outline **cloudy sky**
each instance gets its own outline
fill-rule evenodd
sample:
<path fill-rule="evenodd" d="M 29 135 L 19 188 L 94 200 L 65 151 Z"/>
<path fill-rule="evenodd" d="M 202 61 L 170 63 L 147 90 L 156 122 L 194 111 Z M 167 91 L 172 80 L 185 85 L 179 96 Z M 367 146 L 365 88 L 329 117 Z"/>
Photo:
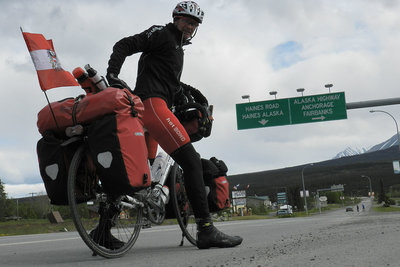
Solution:
<path fill-rule="evenodd" d="M 205 10 L 205 18 L 190 46 L 185 49 L 185 64 L 182 81 L 200 89 L 214 106 L 214 123 L 212 136 L 194 145 L 205 159 L 214 156 L 224 160 L 230 169 L 229 174 L 235 174 L 275 169 L 330 159 L 349 146 L 355 148 L 368 147 L 386 140 L 395 134 L 396 128 L 393 119 L 382 113 L 370 113 L 368 108 L 347 111 L 348 119 L 335 121 L 243 130 L 237 130 L 235 104 L 246 102 L 240 96 L 249 94 L 251 101 L 273 100 L 270 91 L 278 91 L 277 98 L 299 97 L 296 88 L 305 88 L 304 95 L 312 95 L 329 93 L 324 84 L 333 83 L 332 92 L 345 92 L 346 102 L 354 102 L 398 97 L 399 93 L 400 35 L 400 2 L 395 0 L 297 0 L 198 0 L 199 5 Z M 43 34 L 47 39 L 53 39 L 55 49 L 64 69 L 71 71 L 75 68 L 89 63 L 104 75 L 113 44 L 121 38 L 138 33 L 153 25 L 163 25 L 171 21 L 171 12 L 177 2 L 169 0 L 123 1 L 84 1 L 20 0 L 12 1 L 0 0 L 1 21 L 0 36 L 0 77 L 2 81 L 0 103 L 0 179 L 4 184 L 9 197 L 20 197 L 44 191 L 39 172 L 36 154 L 36 143 L 40 137 L 36 127 L 37 113 L 46 103 L 45 96 L 40 89 L 36 73 L 19 27 L 27 32 Z M 138 54 L 127 59 L 120 76 L 131 85 L 135 83 Z M 76 96 L 83 91 L 77 87 L 66 87 L 47 91 L 51 102 L 70 96 Z M 400 118 L 398 105 L 378 107 L 392 114 L 396 119 Z"/>

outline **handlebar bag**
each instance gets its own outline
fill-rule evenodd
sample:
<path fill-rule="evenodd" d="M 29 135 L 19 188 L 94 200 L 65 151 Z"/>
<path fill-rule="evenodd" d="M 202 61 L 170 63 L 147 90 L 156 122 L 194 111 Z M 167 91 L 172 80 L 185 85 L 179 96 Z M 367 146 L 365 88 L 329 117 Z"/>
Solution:
<path fill-rule="evenodd" d="M 190 138 L 191 142 L 196 142 L 200 140 L 204 137 L 210 137 L 213 120 L 212 116 L 210 114 L 207 118 L 203 118 L 201 112 L 195 109 L 189 109 L 185 110 L 181 110 L 175 113 L 176 116 L 184 127 Z"/>
<path fill-rule="evenodd" d="M 51 110 L 48 104 L 38 114 L 38 119 L 37 123 L 38 129 L 41 134 L 48 130 L 59 132 L 63 132 L 66 127 L 72 126 L 78 124 L 86 124 L 102 117 L 107 114 L 134 113 L 140 118 L 141 118 L 144 108 L 140 98 L 133 94 L 127 89 L 122 89 L 110 87 L 95 94 L 90 94 L 86 96 L 82 95 L 77 98 L 68 98 L 63 100 L 50 103 Z M 55 116 L 57 123 L 57 125 L 54 119 Z"/>
<path fill-rule="evenodd" d="M 147 159 L 148 155 L 145 142 L 144 131 L 139 118 L 129 112 L 125 113 L 110 114 L 91 123 L 88 129 L 88 136 L 87 140 L 91 156 L 96 166 L 96 171 L 106 192 L 109 194 L 117 196 L 123 194 L 130 194 L 151 185 L 151 181 L 150 172 Z"/>

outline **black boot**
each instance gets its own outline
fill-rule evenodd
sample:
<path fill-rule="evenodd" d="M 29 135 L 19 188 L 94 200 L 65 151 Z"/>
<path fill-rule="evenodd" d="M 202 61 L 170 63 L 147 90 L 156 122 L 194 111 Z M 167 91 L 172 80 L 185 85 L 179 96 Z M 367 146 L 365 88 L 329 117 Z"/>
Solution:
<path fill-rule="evenodd" d="M 100 207 L 99 211 L 100 217 L 99 223 L 96 228 L 91 231 L 89 235 L 94 241 L 100 245 L 113 250 L 121 248 L 125 243 L 114 237 L 111 233 L 111 229 L 113 224 L 113 220 L 115 216 L 118 216 L 119 212 L 117 209 L 111 207 L 107 209 L 104 207 Z"/>
<path fill-rule="evenodd" d="M 197 234 L 197 247 L 200 249 L 207 249 L 211 247 L 225 248 L 234 247 L 241 244 L 243 239 L 238 236 L 230 236 L 223 233 L 216 228 L 213 224 L 210 218 L 202 219 L 197 222 L 198 231 Z"/>

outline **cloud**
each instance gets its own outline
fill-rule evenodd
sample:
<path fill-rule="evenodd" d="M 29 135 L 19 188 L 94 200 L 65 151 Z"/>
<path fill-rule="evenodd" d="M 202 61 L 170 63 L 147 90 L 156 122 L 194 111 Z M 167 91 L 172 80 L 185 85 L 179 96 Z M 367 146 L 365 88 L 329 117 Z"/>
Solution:
<path fill-rule="evenodd" d="M 396 1 L 317 1 L 311 0 L 289 1 L 202 0 L 198 2 L 205 11 L 205 19 L 191 45 L 185 48 L 185 64 L 182 76 L 183 81 L 203 91 L 210 103 L 215 104 L 214 114 L 215 120 L 211 137 L 194 144 L 203 157 L 215 156 L 224 160 L 228 165 L 230 174 L 267 170 L 329 159 L 348 146 L 365 147 L 381 142 L 395 134 L 394 122 L 383 114 L 369 114 L 368 109 L 348 110 L 348 120 L 237 131 L 235 104 L 242 102 L 241 95 L 249 94 L 252 101 L 272 100 L 269 91 L 278 91 L 277 98 L 287 98 L 297 96 L 296 88 L 305 88 L 304 95 L 328 93 L 325 84 L 333 83 L 332 92 L 345 91 L 347 102 L 353 102 L 398 97 L 398 75 L 400 35 L 398 31 L 400 4 Z M 89 63 L 104 76 L 113 44 L 123 37 L 139 33 L 154 24 L 163 25 L 169 22 L 174 4 L 167 0 L 131 1 L 106 1 L 84 2 L 75 0 L 67 2 L 44 0 L 34 1 L 21 0 L 17 1 L 1 1 L 0 6 L 3 14 L 0 18 L 2 39 L 0 53 L 0 77 L 2 82 L 0 104 L 0 179 L 8 185 L 25 187 L 29 184 L 40 184 L 41 180 L 37 166 L 36 143 L 40 137 L 36 127 L 37 112 L 48 103 L 40 89 L 33 65 L 20 31 L 20 25 L 25 31 L 45 34 L 46 38 L 53 39 L 56 51 L 65 69 L 71 71 L 75 68 Z M 138 54 L 126 59 L 120 76 L 130 84 L 134 84 L 136 77 Z M 47 94 L 51 102 L 84 93 L 79 87 L 50 89 Z M 399 109 L 396 105 L 379 107 L 398 118 Z"/>
<path fill-rule="evenodd" d="M 42 182 L 37 184 L 19 184 L 17 185 L 5 184 L 5 190 L 9 198 L 19 198 L 26 197 L 34 195 L 42 195 L 46 194 L 45 188 Z"/>

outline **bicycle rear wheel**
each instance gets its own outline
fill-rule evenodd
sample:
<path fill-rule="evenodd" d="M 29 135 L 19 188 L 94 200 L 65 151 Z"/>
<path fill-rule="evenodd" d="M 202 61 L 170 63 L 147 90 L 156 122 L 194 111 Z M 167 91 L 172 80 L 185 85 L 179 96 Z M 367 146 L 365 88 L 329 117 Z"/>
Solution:
<path fill-rule="evenodd" d="M 102 189 L 101 183 L 96 174 L 94 166 L 84 146 L 80 146 L 74 155 L 69 169 L 68 182 L 68 196 L 72 219 L 79 234 L 88 247 L 93 251 L 94 255 L 99 255 L 108 258 L 113 258 L 120 257 L 130 250 L 136 241 L 142 226 L 142 208 L 136 205 L 132 205 L 127 209 L 121 200 L 121 197 L 111 199 Z M 115 245 L 116 241 L 104 236 L 104 226 L 111 228 L 111 234 L 120 241 L 119 246 Z"/>
<path fill-rule="evenodd" d="M 184 177 L 182 169 L 175 163 L 171 170 L 169 179 L 170 181 L 169 187 L 170 189 L 170 201 L 172 201 L 172 206 L 178 223 L 182 231 L 183 236 L 188 240 L 191 244 L 196 245 L 196 239 L 197 227 L 191 206 L 188 199 L 184 185 Z"/>

